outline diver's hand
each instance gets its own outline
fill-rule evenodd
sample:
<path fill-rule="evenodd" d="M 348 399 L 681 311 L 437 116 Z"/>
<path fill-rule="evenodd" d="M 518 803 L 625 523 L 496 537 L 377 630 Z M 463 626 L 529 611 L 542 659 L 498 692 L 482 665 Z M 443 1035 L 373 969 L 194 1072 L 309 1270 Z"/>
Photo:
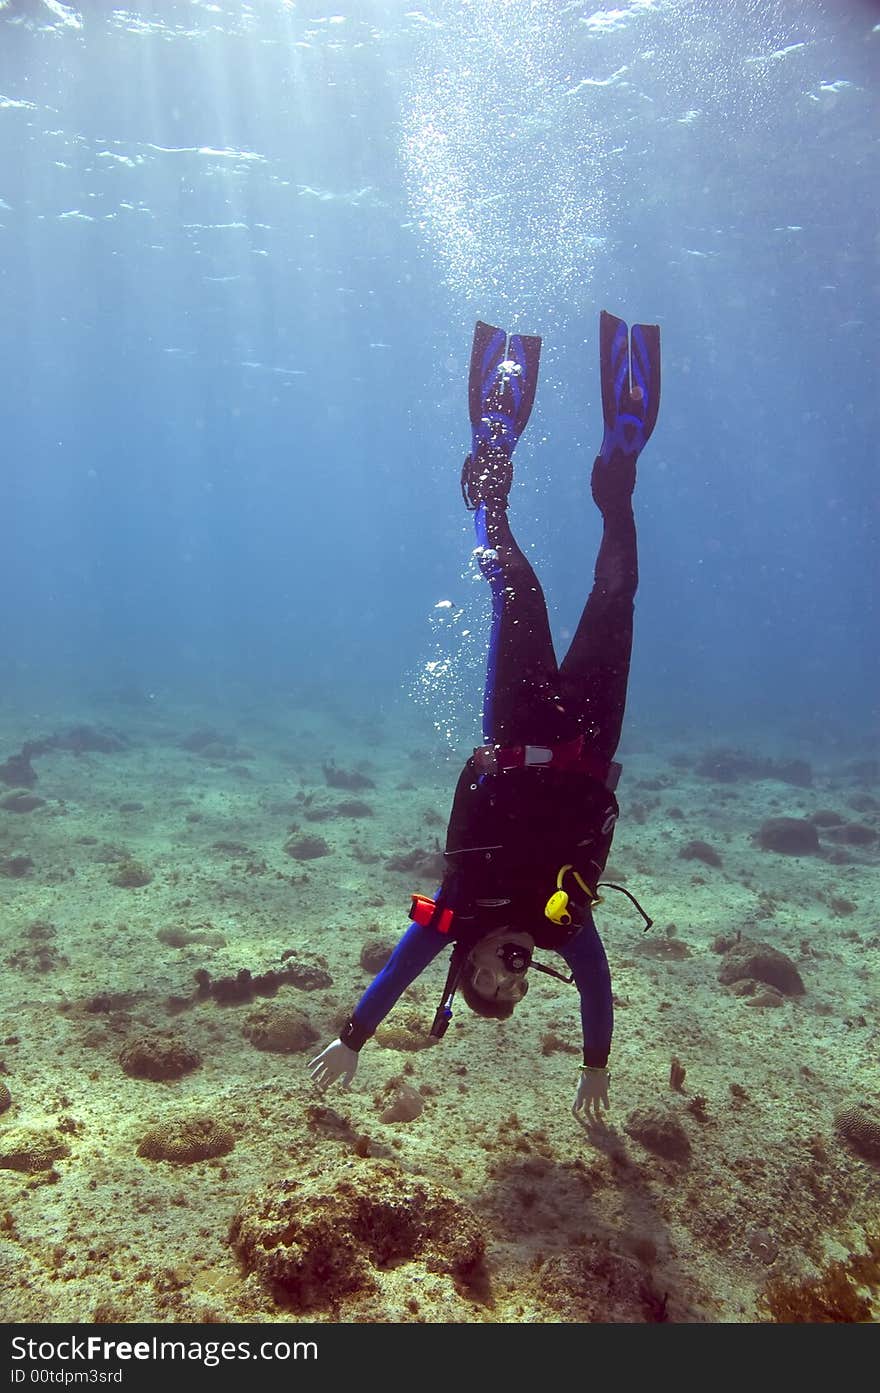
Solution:
<path fill-rule="evenodd" d="M 350 1086 L 358 1065 L 358 1053 L 337 1038 L 318 1055 L 310 1061 L 308 1066 L 311 1078 L 321 1089 L 325 1089 L 337 1081 L 341 1081 L 342 1086 L 346 1088 Z"/>
<path fill-rule="evenodd" d="M 573 1114 L 587 1120 L 602 1121 L 601 1110 L 610 1108 L 608 1093 L 611 1075 L 607 1068 L 584 1066 L 580 1075 L 580 1079 L 572 1110 Z"/>

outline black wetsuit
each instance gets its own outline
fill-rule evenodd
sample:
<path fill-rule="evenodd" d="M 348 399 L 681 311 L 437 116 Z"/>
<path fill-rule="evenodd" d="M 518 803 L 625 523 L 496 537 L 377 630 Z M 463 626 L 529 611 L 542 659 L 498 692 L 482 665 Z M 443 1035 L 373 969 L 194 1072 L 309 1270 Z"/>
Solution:
<path fill-rule="evenodd" d="M 539 947 L 558 947 L 561 935 L 543 913 L 561 865 L 572 864 L 592 890 L 603 871 L 618 810 L 613 790 L 617 768 L 612 764 L 623 722 L 632 642 L 634 597 L 638 581 L 635 523 L 628 498 L 607 516 L 593 587 L 564 661 L 557 665 L 544 596 L 536 574 L 514 539 L 505 509 L 496 508 L 477 517 L 481 568 L 492 586 L 493 615 L 484 710 L 484 735 L 488 744 L 514 751 L 519 747 L 544 747 L 569 755 L 568 762 L 528 763 L 487 774 L 479 751 L 467 762 L 458 780 L 447 835 L 443 900 L 462 916 L 482 916 L 476 900 L 510 898 L 511 906 L 500 917 L 531 933 Z M 575 903 L 587 903 L 574 881 L 565 884 Z"/>

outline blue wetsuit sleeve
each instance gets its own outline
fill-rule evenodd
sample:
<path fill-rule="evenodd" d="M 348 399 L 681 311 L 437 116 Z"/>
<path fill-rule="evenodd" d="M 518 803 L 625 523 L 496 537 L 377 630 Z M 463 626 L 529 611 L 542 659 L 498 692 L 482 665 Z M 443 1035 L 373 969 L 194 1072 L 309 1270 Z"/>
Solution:
<path fill-rule="evenodd" d="M 374 1032 L 407 988 L 450 942 L 448 936 L 433 928 L 412 922 L 387 963 L 363 994 L 340 1038 L 353 1049 L 359 1049 Z"/>
<path fill-rule="evenodd" d="M 573 974 L 580 996 L 584 1063 L 594 1067 L 603 1067 L 607 1064 L 613 1031 L 613 1008 L 610 971 L 604 947 L 589 911 L 584 925 L 572 939 L 559 950 Z"/>

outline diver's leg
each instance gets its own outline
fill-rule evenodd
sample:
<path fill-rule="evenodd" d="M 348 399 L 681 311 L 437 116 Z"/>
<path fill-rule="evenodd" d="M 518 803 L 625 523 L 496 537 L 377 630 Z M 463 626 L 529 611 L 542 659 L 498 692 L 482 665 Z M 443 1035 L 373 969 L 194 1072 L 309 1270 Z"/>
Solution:
<path fill-rule="evenodd" d="M 593 588 L 560 672 L 563 699 L 569 704 L 593 750 L 610 762 L 619 741 L 625 707 L 632 645 L 634 600 L 638 582 L 637 538 L 632 505 L 637 460 L 656 423 L 660 397 L 660 333 L 657 325 L 633 325 L 631 340 L 626 323 L 603 311 L 600 317 L 600 360 L 604 429 L 603 443 L 592 469 L 591 491 L 603 518 L 603 535 L 596 564 Z"/>
<path fill-rule="evenodd" d="M 512 455 L 530 417 L 537 384 L 541 346 L 540 337 L 512 334 L 478 320 L 474 333 L 469 380 L 469 409 L 472 437 L 471 451 L 462 469 L 461 486 L 466 506 L 474 511 L 480 567 L 492 590 L 492 617 L 483 718 L 484 741 L 502 746 L 525 743 L 549 743 L 554 738 L 558 673 L 544 597 L 535 573 L 515 541 L 507 517 L 507 500 L 513 476 Z"/>
<path fill-rule="evenodd" d="M 618 496 L 599 503 L 603 517 L 603 534 L 596 563 L 593 587 L 560 670 L 560 689 L 564 703 L 576 717 L 579 731 L 585 734 L 592 749 L 604 759 L 612 760 L 619 741 L 625 709 L 632 646 L 634 602 L 638 581 L 637 540 L 631 498 L 624 479 Z M 635 464 L 632 460 L 632 483 L 635 477 Z"/>
<path fill-rule="evenodd" d="M 491 586 L 492 614 L 483 715 L 483 732 L 485 741 L 503 746 L 525 743 L 551 743 L 571 733 L 563 721 L 558 691 L 559 679 L 545 599 L 536 574 L 514 538 L 504 506 L 483 503 L 476 509 L 477 558 L 482 572 Z"/>

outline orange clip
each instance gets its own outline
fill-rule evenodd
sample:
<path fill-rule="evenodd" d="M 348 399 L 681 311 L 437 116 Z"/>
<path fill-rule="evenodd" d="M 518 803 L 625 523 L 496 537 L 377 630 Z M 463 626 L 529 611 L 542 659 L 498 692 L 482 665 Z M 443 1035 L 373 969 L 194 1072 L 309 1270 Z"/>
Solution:
<path fill-rule="evenodd" d="M 413 892 L 410 910 L 410 919 L 414 922 L 425 927 L 432 925 L 440 932 L 445 934 L 449 932 L 453 917 L 453 911 L 447 907 L 441 910 L 435 921 L 436 909 L 435 899 Z"/>

